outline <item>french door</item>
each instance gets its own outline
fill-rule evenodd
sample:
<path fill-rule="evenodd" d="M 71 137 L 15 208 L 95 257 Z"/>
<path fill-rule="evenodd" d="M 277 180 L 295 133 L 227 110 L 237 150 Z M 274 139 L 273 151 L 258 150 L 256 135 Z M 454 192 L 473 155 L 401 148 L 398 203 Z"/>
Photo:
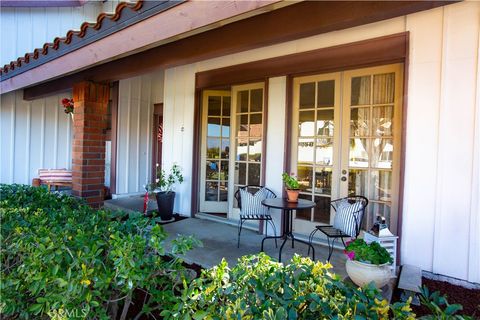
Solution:
<path fill-rule="evenodd" d="M 363 223 L 363 229 L 370 229 L 378 215 L 385 217 L 392 231 L 396 231 L 398 203 L 398 186 L 399 172 L 402 83 L 402 64 L 384 66 L 295 78 L 293 100 L 293 120 L 291 167 L 298 177 L 302 188 L 300 197 L 314 201 L 318 204 L 313 209 L 298 211 L 295 217 L 294 230 L 298 233 L 309 234 L 316 224 L 333 224 L 334 213 L 330 206 L 331 200 L 353 194 L 365 196 L 370 200 Z"/>
<path fill-rule="evenodd" d="M 238 205 L 234 199 L 234 194 L 240 186 L 251 185 L 260 185 L 263 170 L 262 159 L 263 155 L 264 117 L 264 83 L 255 83 L 246 85 L 232 86 L 230 90 L 218 91 L 207 90 L 203 92 L 202 117 L 201 161 L 200 194 L 200 211 L 206 213 L 220 213 L 230 219 L 238 219 Z"/>

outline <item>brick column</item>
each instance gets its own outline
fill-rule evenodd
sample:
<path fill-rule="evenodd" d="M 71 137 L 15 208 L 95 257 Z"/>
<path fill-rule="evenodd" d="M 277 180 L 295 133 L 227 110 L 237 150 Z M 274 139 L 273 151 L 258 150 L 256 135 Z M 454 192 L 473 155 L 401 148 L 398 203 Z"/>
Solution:
<path fill-rule="evenodd" d="M 74 113 L 74 130 L 72 160 L 72 183 L 73 195 L 84 198 L 91 206 L 96 207 L 103 206 L 104 194 L 105 156 L 105 131 L 107 124 L 109 92 L 109 85 L 103 84 L 84 81 L 86 82 L 75 83 L 73 87 Z"/>

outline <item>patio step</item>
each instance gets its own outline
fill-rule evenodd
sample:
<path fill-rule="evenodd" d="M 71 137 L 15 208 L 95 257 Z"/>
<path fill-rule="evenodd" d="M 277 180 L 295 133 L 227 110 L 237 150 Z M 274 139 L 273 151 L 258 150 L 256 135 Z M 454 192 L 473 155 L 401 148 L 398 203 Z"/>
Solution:
<path fill-rule="evenodd" d="M 413 297 L 412 304 L 416 305 L 420 304 L 418 296 L 418 293 L 420 293 L 420 288 L 422 285 L 422 270 L 416 266 L 408 265 L 403 265 L 401 271 L 398 283 L 398 289 L 403 290 L 401 297 L 402 301 L 406 301 L 409 297 Z"/>

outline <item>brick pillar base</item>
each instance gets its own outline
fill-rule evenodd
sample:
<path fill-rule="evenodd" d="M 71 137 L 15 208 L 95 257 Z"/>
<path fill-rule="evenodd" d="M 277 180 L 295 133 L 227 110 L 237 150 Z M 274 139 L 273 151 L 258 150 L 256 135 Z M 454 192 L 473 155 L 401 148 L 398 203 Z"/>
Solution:
<path fill-rule="evenodd" d="M 72 183 L 73 195 L 84 198 L 91 206 L 96 207 L 103 206 L 104 194 L 105 156 L 105 131 L 107 124 L 109 92 L 109 85 L 90 82 L 74 83 L 73 89 L 74 111 L 74 131 L 72 161 Z"/>

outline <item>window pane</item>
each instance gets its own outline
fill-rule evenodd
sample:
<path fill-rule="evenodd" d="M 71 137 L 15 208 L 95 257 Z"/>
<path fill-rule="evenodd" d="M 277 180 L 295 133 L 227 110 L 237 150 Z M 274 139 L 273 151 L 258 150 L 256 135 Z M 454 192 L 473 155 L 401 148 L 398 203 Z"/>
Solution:
<path fill-rule="evenodd" d="M 382 139 L 378 138 L 373 140 L 372 153 L 372 167 L 376 168 L 380 168 L 391 169 L 393 160 L 393 143 L 392 139 Z"/>
<path fill-rule="evenodd" d="M 297 169 L 297 177 L 300 185 L 300 189 L 306 191 L 312 192 L 312 183 L 313 171 L 312 167 L 308 166 L 298 166 Z"/>
<path fill-rule="evenodd" d="M 349 164 L 349 166 L 354 167 L 360 167 L 364 168 L 368 167 L 369 162 L 369 158 L 367 150 L 368 150 L 368 146 L 369 140 L 364 138 L 351 138 L 350 141 Z"/>
<path fill-rule="evenodd" d="M 219 185 L 219 201 L 228 201 L 228 183 L 224 182 L 221 182 Z"/>
<path fill-rule="evenodd" d="M 393 103 L 394 101 L 395 78 L 394 73 L 384 74 L 374 75 L 373 82 L 373 104 Z"/>
<path fill-rule="evenodd" d="M 226 117 L 222 118 L 222 136 L 225 138 L 229 138 L 230 136 L 230 118 L 224 118 Z"/>
<path fill-rule="evenodd" d="M 218 182 L 215 182 L 207 181 L 206 184 L 205 201 L 218 201 Z"/>
<path fill-rule="evenodd" d="M 296 218 L 299 219 L 310 221 L 311 221 L 311 215 L 312 209 L 304 209 L 300 210 L 296 210 Z M 299 199 L 305 199 L 307 200 L 312 201 L 312 195 L 310 194 L 306 194 L 302 193 L 300 194 L 299 195 Z"/>
<path fill-rule="evenodd" d="M 207 158 L 214 159 L 218 159 L 220 156 L 220 139 L 216 138 L 209 138 L 211 137 L 207 138 Z"/>
<path fill-rule="evenodd" d="M 249 151 L 248 160 L 250 161 L 259 162 L 261 161 L 262 145 L 262 140 L 258 139 L 250 139 L 249 146 Z"/>
<path fill-rule="evenodd" d="M 220 137 L 221 133 L 220 120 L 222 118 L 216 117 L 208 117 L 207 132 L 207 136 L 212 137 Z"/>
<path fill-rule="evenodd" d="M 260 185 L 260 164 L 250 163 L 249 162 L 248 169 L 248 184 L 251 185 Z"/>
<path fill-rule="evenodd" d="M 263 109 L 263 89 L 255 89 L 250 91 L 250 112 L 261 112 Z"/>
<path fill-rule="evenodd" d="M 317 135 L 322 136 L 333 136 L 334 132 L 334 110 L 318 110 L 317 113 Z"/>
<path fill-rule="evenodd" d="M 236 156 L 236 160 L 242 161 L 246 161 L 247 160 L 248 146 L 248 138 L 239 138 L 238 140 L 237 138 Z"/>
<path fill-rule="evenodd" d="M 262 137 L 263 132 L 262 125 L 262 114 L 251 114 L 250 117 L 250 137 L 258 137 L 258 138 Z"/>
<path fill-rule="evenodd" d="M 224 181 L 228 180 L 228 176 L 229 162 L 227 161 L 220 161 L 220 171 L 219 180 L 223 180 Z"/>
<path fill-rule="evenodd" d="M 227 159 L 229 158 L 230 144 L 230 140 L 228 139 L 222 139 L 221 144 L 222 142 L 221 157 L 223 159 Z"/>
<path fill-rule="evenodd" d="M 308 83 L 300 84 L 299 109 L 311 108 L 315 108 L 315 84 L 313 81 L 312 83 Z"/>
<path fill-rule="evenodd" d="M 326 107 L 333 107 L 334 105 L 335 89 L 335 81 L 333 80 L 327 80 L 329 81 L 324 81 L 318 82 L 318 93 L 317 104 L 319 108 Z"/>
<path fill-rule="evenodd" d="M 351 106 L 361 105 L 365 105 L 370 104 L 370 88 L 371 76 L 364 76 L 362 77 L 356 77 L 352 78 L 351 85 Z"/>
<path fill-rule="evenodd" d="M 249 130 L 248 121 L 248 115 L 240 115 L 242 116 L 237 116 L 237 130 L 236 128 L 237 133 L 236 136 L 239 137 L 244 137 L 248 136 L 248 128 Z"/>
<path fill-rule="evenodd" d="M 348 186 L 348 191 L 349 195 L 361 195 L 367 197 L 368 172 L 366 170 L 350 169 L 349 172 Z"/>
<path fill-rule="evenodd" d="M 315 177 L 315 194 L 322 194 L 329 195 L 331 194 L 332 178 L 332 169 L 330 168 L 316 168 Z"/>
<path fill-rule="evenodd" d="M 246 163 L 236 163 L 236 169 L 234 183 L 240 185 L 246 185 Z"/>
<path fill-rule="evenodd" d="M 229 97 L 223 97 L 223 107 L 222 114 L 225 118 L 225 116 L 230 116 L 231 102 L 231 98 Z"/>
<path fill-rule="evenodd" d="M 314 151 L 314 139 L 312 138 L 301 138 L 299 139 L 298 148 L 298 163 L 313 163 L 314 159 L 313 158 L 314 154 L 313 149 Z"/>
<path fill-rule="evenodd" d="M 352 108 L 350 118 L 350 136 L 369 136 L 369 128 L 370 108 Z"/>
<path fill-rule="evenodd" d="M 237 113 L 244 113 L 248 112 L 249 92 L 248 90 L 243 90 L 245 91 L 239 91 L 237 97 Z"/>
<path fill-rule="evenodd" d="M 317 138 L 316 141 L 316 146 L 315 150 L 316 154 L 316 163 L 320 165 L 332 165 L 333 163 L 333 139 L 331 138 Z"/>
<path fill-rule="evenodd" d="M 218 168 L 219 162 L 217 161 L 207 161 L 206 166 L 206 179 L 209 180 L 217 180 L 218 178 L 218 174 L 219 166 Z"/>
<path fill-rule="evenodd" d="M 315 111 L 300 111 L 299 114 L 299 136 L 314 136 L 315 134 Z"/>
<path fill-rule="evenodd" d="M 392 128 L 393 120 L 393 107 L 389 106 L 385 106 L 383 107 L 374 107 L 373 110 L 372 123 L 372 127 L 373 135 L 380 136 L 393 136 L 393 126 Z"/>
<path fill-rule="evenodd" d="M 371 170 L 371 193 L 370 197 L 374 200 L 386 201 L 390 201 L 392 196 L 391 190 L 392 184 L 392 179 L 393 179 L 391 171 L 387 171 Z"/>
<path fill-rule="evenodd" d="M 208 115 L 219 116 L 221 115 L 221 97 L 219 96 L 211 96 L 209 97 L 208 98 Z"/>
<path fill-rule="evenodd" d="M 328 224 L 330 223 L 330 197 L 326 197 L 316 196 L 315 197 L 316 206 L 314 208 L 314 221 L 323 223 Z"/>

